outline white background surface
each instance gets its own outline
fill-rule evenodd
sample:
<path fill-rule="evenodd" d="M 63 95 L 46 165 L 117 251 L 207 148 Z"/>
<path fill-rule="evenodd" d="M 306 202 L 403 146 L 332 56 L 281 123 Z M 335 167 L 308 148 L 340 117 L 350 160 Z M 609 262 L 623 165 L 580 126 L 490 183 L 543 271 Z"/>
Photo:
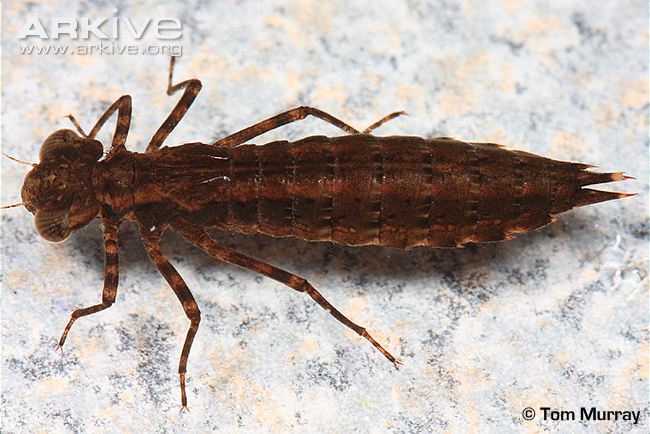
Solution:
<path fill-rule="evenodd" d="M 188 396 L 191 413 L 179 415 L 177 363 L 188 323 L 176 298 L 149 262 L 132 225 L 121 230 L 121 273 L 117 301 L 111 309 L 77 321 L 67 340 L 64 358 L 53 350 L 72 309 L 99 301 L 104 267 L 99 224 L 91 224 L 60 246 L 40 241 L 27 210 L 2 211 L 2 431 L 6 432 L 193 432 L 223 431 L 376 432 L 615 432 L 647 432 L 648 360 L 648 194 L 647 7 L 638 2 L 544 1 L 491 1 L 293 1 L 153 2 L 4 2 L 2 30 L 2 151 L 35 162 L 42 139 L 55 129 L 71 127 L 64 116 L 72 112 L 87 130 L 122 93 L 134 96 L 133 119 L 127 146 L 140 152 L 177 100 L 165 96 L 167 57 L 150 55 L 18 55 L 18 36 L 28 17 L 111 17 L 115 8 L 135 22 L 152 17 L 179 17 L 183 24 L 183 56 L 177 65 L 176 78 L 200 77 L 204 90 L 166 145 L 213 140 L 302 103 L 318 107 L 362 128 L 389 112 L 404 109 L 410 114 L 377 130 L 377 135 L 451 136 L 466 140 L 495 142 L 554 158 L 586 162 L 637 176 L 616 189 L 641 192 L 637 197 L 571 211 L 554 225 L 505 243 L 454 250 L 359 248 L 217 233 L 226 245 L 306 277 L 349 317 L 363 325 L 406 364 L 397 372 L 369 344 L 340 325 L 305 296 L 246 271 L 215 263 L 171 234 L 162 246 L 192 289 L 204 316 L 189 361 Z M 522 419 L 521 412 L 527 406 L 574 410 L 582 406 L 610 410 L 644 410 L 640 426 L 617 422 L 560 422 Z M 339 135 L 335 128 L 314 119 L 260 137 L 255 143 L 314 134 Z M 2 204 L 17 202 L 26 167 L 2 159 Z M 112 125 L 99 137 L 108 144 Z"/>

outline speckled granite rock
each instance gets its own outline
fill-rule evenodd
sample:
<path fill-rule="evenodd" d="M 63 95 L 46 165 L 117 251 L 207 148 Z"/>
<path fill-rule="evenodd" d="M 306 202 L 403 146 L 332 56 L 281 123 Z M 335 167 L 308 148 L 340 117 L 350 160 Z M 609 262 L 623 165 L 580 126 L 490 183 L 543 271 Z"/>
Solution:
<path fill-rule="evenodd" d="M 637 176 L 621 188 L 642 193 L 632 199 L 580 209 L 564 215 L 560 223 L 503 244 L 471 247 L 460 251 L 419 249 L 407 252 L 216 234 L 225 244 L 309 278 L 340 310 L 367 327 L 406 363 L 396 372 L 370 345 L 334 321 L 307 298 L 269 280 L 208 259 L 173 236 L 165 237 L 164 248 L 194 291 L 204 318 L 190 358 L 188 388 L 191 413 L 179 416 L 177 362 L 187 323 L 175 296 L 150 265 L 132 225 L 121 230 L 122 270 L 117 301 L 113 308 L 75 323 L 62 358 L 53 348 L 72 310 L 100 299 L 103 259 L 99 226 L 93 223 L 62 245 L 49 245 L 36 236 L 32 217 L 22 208 L 2 212 L 2 432 L 198 432 L 219 431 L 378 432 L 648 432 L 648 132 L 647 7 L 640 2 L 536 1 L 295 1 L 188 2 L 120 4 L 120 15 L 136 21 L 152 17 L 178 16 L 183 24 L 183 54 L 176 77 L 200 77 L 205 89 L 168 143 L 210 141 L 300 103 L 318 106 L 361 128 L 390 111 L 405 109 L 410 115 L 383 126 L 376 134 L 450 135 L 467 140 L 493 141 L 555 158 L 588 162 Z M 174 104 L 164 93 L 167 57 L 149 55 L 18 55 L 19 35 L 29 17 L 104 17 L 113 14 L 113 2 L 11 2 L 2 3 L 2 149 L 19 158 L 35 161 L 41 139 L 57 128 L 70 127 L 64 116 L 72 112 L 87 129 L 113 100 L 126 92 L 134 97 L 133 123 L 127 146 L 140 151 Z M 541 421 L 539 407 L 569 410 L 592 406 L 612 410 L 642 410 L 641 423 Z M 2 204 L 16 202 L 25 168 L 3 159 Z M 311 133 L 339 134 L 333 127 L 311 119 L 262 137 L 259 142 L 281 137 L 297 138 Z M 538 410 L 533 422 L 521 418 L 525 406 Z"/>

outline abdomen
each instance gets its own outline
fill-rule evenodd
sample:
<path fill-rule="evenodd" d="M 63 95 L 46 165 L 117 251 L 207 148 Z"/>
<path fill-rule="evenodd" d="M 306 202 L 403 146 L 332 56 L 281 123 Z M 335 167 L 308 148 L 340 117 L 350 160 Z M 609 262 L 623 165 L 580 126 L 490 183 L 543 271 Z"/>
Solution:
<path fill-rule="evenodd" d="M 360 135 L 336 137 L 310 137 L 294 142 L 273 142 L 262 146 L 245 145 L 230 149 L 207 147 L 200 154 L 212 153 L 220 158 L 218 171 L 202 175 L 210 183 L 204 183 L 188 198 L 189 191 L 177 200 L 195 204 L 191 217 L 200 224 L 238 232 L 259 233 L 277 237 L 292 236 L 315 241 L 329 241 L 353 245 L 381 245 L 405 248 L 416 246 L 459 247 L 469 242 L 498 241 L 542 226 L 554 220 L 552 215 L 576 206 L 619 197 L 580 188 L 587 183 L 606 182 L 600 178 L 621 174 L 596 174 L 585 171 L 586 165 L 557 161 L 518 151 L 510 151 L 493 144 L 467 143 L 450 139 L 426 139 L 415 137 L 381 137 Z"/>

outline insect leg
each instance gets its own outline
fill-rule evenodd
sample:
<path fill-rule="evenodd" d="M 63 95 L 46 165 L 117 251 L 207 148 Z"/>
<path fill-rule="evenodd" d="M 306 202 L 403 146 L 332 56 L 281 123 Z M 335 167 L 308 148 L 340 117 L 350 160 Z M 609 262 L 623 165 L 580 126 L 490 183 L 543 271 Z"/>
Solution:
<path fill-rule="evenodd" d="M 74 126 L 77 131 L 85 138 L 88 138 L 88 136 L 72 114 L 67 115 L 67 117 L 71 122 Z"/>
<path fill-rule="evenodd" d="M 329 123 L 341 129 L 349 134 L 359 134 L 360 132 L 337 118 L 325 112 L 313 107 L 301 106 L 279 114 L 258 123 L 217 141 L 212 144 L 216 146 L 235 147 L 253 138 L 279 127 L 305 118 L 310 115 Z"/>
<path fill-rule="evenodd" d="M 117 109 L 118 116 L 111 146 L 109 152 L 112 154 L 124 151 L 125 147 L 126 138 L 130 127 L 132 103 L 130 95 L 123 95 L 110 106 L 103 114 L 86 137 L 83 131 L 72 115 L 69 115 L 69 117 L 79 132 L 87 138 L 94 138 L 106 122 Z"/>
<path fill-rule="evenodd" d="M 72 312 L 71 317 L 62 334 L 59 340 L 57 349 L 62 348 L 66 339 L 68 332 L 75 321 L 80 318 L 103 310 L 108 308 L 115 302 L 118 284 L 119 266 L 117 235 L 119 224 L 111 221 L 103 220 L 103 232 L 105 256 L 104 284 L 102 294 L 102 303 L 87 307 L 78 309 Z"/>
<path fill-rule="evenodd" d="M 387 351 L 367 332 L 365 328 L 354 323 L 333 306 L 330 302 L 305 279 L 291 273 L 218 245 L 204 230 L 191 227 L 183 224 L 173 227 L 181 236 L 215 259 L 233 264 L 261 274 L 280 282 L 299 292 L 305 292 L 317 303 L 340 322 L 373 344 L 377 350 L 383 354 L 397 368 L 400 363 Z"/>
<path fill-rule="evenodd" d="M 399 116 L 408 114 L 404 111 L 398 111 L 385 116 L 376 122 L 371 125 L 362 132 L 364 134 L 368 134 L 375 129 L 387 122 Z"/>
<path fill-rule="evenodd" d="M 146 153 L 156 151 L 184 116 L 195 99 L 202 87 L 200 80 L 196 79 L 189 79 L 172 86 L 173 71 L 175 63 L 175 57 L 171 56 L 168 81 L 167 95 L 171 95 L 180 89 L 185 88 L 183 95 L 167 118 L 155 133 L 145 151 Z"/>
<path fill-rule="evenodd" d="M 187 408 L 187 400 L 185 388 L 185 377 L 188 358 L 195 334 L 197 333 L 200 321 L 200 311 L 196 302 L 191 292 L 178 272 L 161 253 L 158 241 L 161 233 L 146 233 L 146 228 L 141 231 L 145 247 L 152 261 L 160 273 L 168 283 L 178 298 L 182 305 L 185 313 L 190 321 L 190 326 L 187 332 L 180 358 L 178 371 L 180 378 L 181 398 L 182 404 L 181 411 Z"/>

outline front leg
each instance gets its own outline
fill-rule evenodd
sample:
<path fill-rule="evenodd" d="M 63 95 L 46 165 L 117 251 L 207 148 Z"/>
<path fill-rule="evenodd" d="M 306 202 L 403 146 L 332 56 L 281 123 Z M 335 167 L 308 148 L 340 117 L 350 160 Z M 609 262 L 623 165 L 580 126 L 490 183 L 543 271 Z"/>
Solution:
<path fill-rule="evenodd" d="M 104 218 L 103 223 L 103 231 L 105 259 L 104 284 L 102 294 L 102 303 L 73 311 L 70 319 L 62 334 L 58 343 L 57 349 L 62 349 L 68 333 L 72 325 L 78 318 L 98 312 L 108 308 L 115 302 L 118 284 L 119 266 L 117 235 L 119 226 L 119 222 L 114 222 Z"/>
<path fill-rule="evenodd" d="M 123 95 L 110 106 L 102 115 L 96 123 L 89 134 L 86 134 L 74 117 L 71 113 L 68 117 L 80 134 L 86 138 L 94 138 L 115 111 L 118 111 L 118 116 L 111 146 L 109 150 L 109 154 L 119 153 L 126 150 L 125 145 L 130 126 L 132 107 L 132 100 L 130 95 Z"/>
<path fill-rule="evenodd" d="M 181 397 L 182 405 L 181 410 L 188 410 L 185 386 L 185 379 L 187 363 L 191 347 L 196 333 L 197 333 L 201 317 L 199 308 L 191 292 L 178 272 L 161 253 L 159 245 L 160 231 L 151 232 L 143 228 L 141 234 L 146 250 L 155 266 L 168 283 L 178 298 L 181 303 L 186 315 L 190 321 L 190 326 L 187 333 L 181 354 L 178 371 L 180 378 Z"/>

